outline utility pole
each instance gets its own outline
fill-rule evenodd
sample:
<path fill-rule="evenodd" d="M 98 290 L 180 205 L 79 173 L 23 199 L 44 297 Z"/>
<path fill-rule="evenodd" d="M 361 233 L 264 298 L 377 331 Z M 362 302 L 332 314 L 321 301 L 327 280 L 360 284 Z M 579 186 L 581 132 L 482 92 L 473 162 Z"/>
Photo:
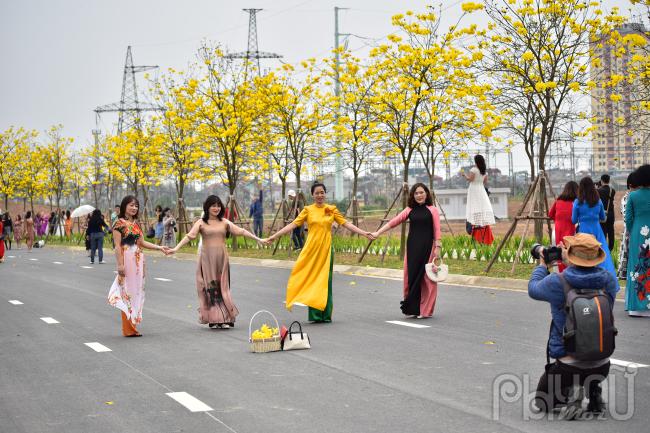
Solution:
<path fill-rule="evenodd" d="M 339 41 L 339 36 L 347 36 L 350 34 L 345 34 L 339 33 L 339 25 L 338 12 L 341 10 L 345 10 L 349 8 L 334 7 L 335 23 L 334 41 L 335 57 L 335 96 L 338 100 L 340 96 L 340 85 L 339 72 L 340 68 Z M 342 159 L 338 151 L 341 145 L 340 140 L 336 137 L 336 142 L 337 154 L 335 158 L 335 186 L 334 190 L 335 200 L 339 201 L 344 198 L 343 189 L 343 164 Z M 337 107 L 335 114 L 335 124 L 338 123 L 340 114 Z"/>

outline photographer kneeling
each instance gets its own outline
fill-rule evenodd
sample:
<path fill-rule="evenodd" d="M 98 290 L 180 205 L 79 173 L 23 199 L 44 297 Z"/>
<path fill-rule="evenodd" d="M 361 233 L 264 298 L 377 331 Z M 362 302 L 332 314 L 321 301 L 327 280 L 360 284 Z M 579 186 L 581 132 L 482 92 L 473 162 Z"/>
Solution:
<path fill-rule="evenodd" d="M 604 408 L 600 383 L 608 376 L 610 366 L 609 357 L 614 349 L 614 337 L 617 331 L 614 327 L 612 310 L 616 293 L 616 281 L 610 273 L 597 266 L 606 259 L 606 254 L 595 237 L 581 232 L 575 236 L 565 236 L 561 255 L 568 268 L 561 274 L 549 274 L 545 260 L 553 257 L 553 250 L 537 247 L 534 255 L 540 257 L 540 265 L 534 269 L 528 287 L 529 296 L 533 299 L 550 302 L 552 319 L 547 348 L 547 365 L 538 385 L 535 400 L 536 408 L 547 412 L 559 406 L 566 406 L 569 417 L 578 415 L 582 408 L 582 398 L 586 387 L 589 400 L 587 408 L 588 412 L 602 412 Z M 552 364 L 549 357 L 555 358 Z"/>

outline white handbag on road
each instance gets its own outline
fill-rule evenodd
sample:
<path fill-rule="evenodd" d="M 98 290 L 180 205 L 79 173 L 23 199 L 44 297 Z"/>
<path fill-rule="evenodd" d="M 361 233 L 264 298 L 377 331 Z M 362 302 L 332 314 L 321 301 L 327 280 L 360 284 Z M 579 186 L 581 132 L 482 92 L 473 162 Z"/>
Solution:
<path fill-rule="evenodd" d="M 442 259 L 440 257 L 436 257 L 431 263 L 426 263 L 425 268 L 426 274 L 429 279 L 434 282 L 442 282 L 446 280 L 448 275 L 448 267 L 446 264 L 442 263 Z M 438 262 L 436 265 L 436 260 Z"/>
<path fill-rule="evenodd" d="M 286 335 L 282 342 L 282 350 L 287 350 L 310 349 L 310 341 L 308 335 L 302 331 L 301 325 L 298 321 L 294 321 L 290 326 Z M 300 332 L 292 332 L 292 327 L 297 324 Z"/>

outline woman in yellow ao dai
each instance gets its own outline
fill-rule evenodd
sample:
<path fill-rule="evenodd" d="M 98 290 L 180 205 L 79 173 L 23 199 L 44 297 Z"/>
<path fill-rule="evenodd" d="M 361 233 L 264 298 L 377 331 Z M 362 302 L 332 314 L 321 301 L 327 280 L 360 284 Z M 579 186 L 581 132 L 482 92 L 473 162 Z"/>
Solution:
<path fill-rule="evenodd" d="M 307 239 L 292 271 L 287 285 L 286 300 L 286 308 L 290 310 L 294 304 L 301 304 L 309 307 L 309 320 L 315 322 L 331 322 L 332 306 L 332 277 L 333 261 L 332 238 L 331 230 L 334 222 L 343 227 L 355 233 L 369 237 L 369 233 L 362 230 L 347 221 L 334 205 L 325 204 L 326 186 L 320 183 L 314 183 L 310 189 L 315 203 L 305 207 L 294 221 L 283 228 L 266 240 L 267 244 L 307 222 L 309 229 Z"/>

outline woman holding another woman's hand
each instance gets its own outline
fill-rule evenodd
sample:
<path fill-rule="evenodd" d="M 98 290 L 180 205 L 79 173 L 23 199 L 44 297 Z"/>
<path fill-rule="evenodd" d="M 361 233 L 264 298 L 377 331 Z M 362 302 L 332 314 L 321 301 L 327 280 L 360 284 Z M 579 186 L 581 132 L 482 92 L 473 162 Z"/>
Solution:
<path fill-rule="evenodd" d="M 326 188 L 324 184 L 316 182 L 311 187 L 311 193 L 315 204 L 304 207 L 296 219 L 264 241 L 269 244 L 282 235 L 290 233 L 296 228 L 307 222 L 309 229 L 307 239 L 292 271 L 287 285 L 286 298 L 286 308 L 290 310 L 296 304 L 309 306 L 308 320 L 314 322 L 331 322 L 333 306 L 332 297 L 332 273 L 333 269 L 332 226 L 335 223 L 353 232 L 372 239 L 370 234 L 360 229 L 346 220 L 334 205 L 326 204 Z"/>
<path fill-rule="evenodd" d="M 376 232 L 371 233 L 371 237 L 375 238 L 408 220 L 410 224 L 407 240 L 407 249 L 404 259 L 404 287 L 401 308 L 403 314 L 419 318 L 425 318 L 432 317 L 437 297 L 437 284 L 425 276 L 425 265 L 440 257 L 441 241 L 441 232 L 438 208 L 434 207 L 431 194 L 427 186 L 422 183 L 416 183 L 410 190 L 407 207 Z"/>

